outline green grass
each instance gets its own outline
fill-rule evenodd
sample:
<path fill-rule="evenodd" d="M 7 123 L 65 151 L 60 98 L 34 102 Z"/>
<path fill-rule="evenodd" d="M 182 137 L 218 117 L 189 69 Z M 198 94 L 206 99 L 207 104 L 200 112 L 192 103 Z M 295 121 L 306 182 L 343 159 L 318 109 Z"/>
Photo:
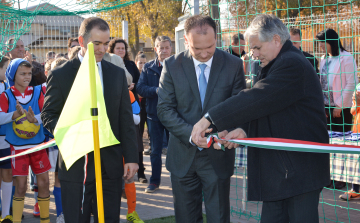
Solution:
<path fill-rule="evenodd" d="M 164 217 L 150 220 L 146 220 L 143 222 L 148 223 L 176 223 L 175 218 L 175 216 L 168 216 L 170 217 Z M 202 222 L 206 223 L 206 216 L 207 215 L 203 214 L 203 217 L 204 221 Z"/>

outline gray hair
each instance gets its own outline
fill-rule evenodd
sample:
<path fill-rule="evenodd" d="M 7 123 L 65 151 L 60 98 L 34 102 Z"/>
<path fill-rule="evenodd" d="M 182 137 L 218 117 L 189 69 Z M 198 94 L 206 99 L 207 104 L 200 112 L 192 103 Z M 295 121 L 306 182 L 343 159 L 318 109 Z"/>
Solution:
<path fill-rule="evenodd" d="M 157 36 L 155 42 L 155 47 L 157 47 L 160 42 L 169 41 L 171 47 L 172 45 L 171 39 L 167 36 Z"/>
<path fill-rule="evenodd" d="M 247 39 L 251 36 L 257 35 L 260 41 L 263 42 L 269 42 L 273 39 L 274 35 L 279 35 L 281 40 L 281 44 L 284 44 L 286 41 L 290 39 L 290 35 L 288 30 L 281 20 L 275 16 L 266 14 L 262 14 L 255 17 L 255 18 L 247 29 L 244 35 L 245 35 L 246 40 Z"/>

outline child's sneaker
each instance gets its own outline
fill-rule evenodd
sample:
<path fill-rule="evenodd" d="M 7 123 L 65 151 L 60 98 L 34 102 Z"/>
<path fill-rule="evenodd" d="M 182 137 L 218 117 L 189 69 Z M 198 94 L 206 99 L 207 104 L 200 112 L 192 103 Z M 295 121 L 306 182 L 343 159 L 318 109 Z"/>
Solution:
<path fill-rule="evenodd" d="M 34 206 L 33 213 L 34 217 L 40 217 L 40 212 L 39 207 L 37 202 Z"/>
<path fill-rule="evenodd" d="M 139 217 L 136 211 L 131 212 L 133 213 L 127 214 L 127 218 L 128 222 L 140 223 L 144 223 Z"/>
<path fill-rule="evenodd" d="M 358 192 L 356 192 L 352 190 L 351 190 L 347 192 L 346 192 L 338 197 L 344 200 L 356 200 L 360 199 L 360 193 Z"/>
<path fill-rule="evenodd" d="M 59 215 L 56 220 L 56 223 L 65 223 L 64 217 L 63 213 Z"/>
<path fill-rule="evenodd" d="M 4 219 L 1 220 L 1 223 L 13 223 L 13 219 L 11 215 L 7 215 Z"/>

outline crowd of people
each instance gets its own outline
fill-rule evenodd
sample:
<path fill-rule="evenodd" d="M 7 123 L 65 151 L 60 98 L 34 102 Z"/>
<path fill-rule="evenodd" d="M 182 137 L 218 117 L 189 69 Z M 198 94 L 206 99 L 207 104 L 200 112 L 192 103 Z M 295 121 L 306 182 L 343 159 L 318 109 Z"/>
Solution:
<path fill-rule="evenodd" d="M 315 36 L 323 55 L 319 63 L 316 57 L 301 50 L 301 30 L 295 27 L 288 29 L 277 17 L 270 15 L 257 15 L 244 34 L 238 33 L 232 36 L 230 47 L 224 51 L 216 48 L 216 23 L 210 16 L 195 15 L 187 19 L 184 26 L 186 50 L 176 55 L 172 55 L 172 40 L 166 36 L 157 36 L 154 45 L 156 59 L 148 61 L 144 52 L 139 51 L 132 62 L 127 41 L 119 38 L 110 39 L 110 28 L 106 21 L 96 17 L 84 19 L 79 30 L 79 37 L 68 39 L 68 52 L 61 55 L 49 50 L 44 66 L 38 63 L 34 54 L 26 51 L 22 40 L 9 39 L 6 44 L 15 45 L 0 62 L 0 157 L 17 154 L 53 138 L 54 130 L 90 41 L 94 44 L 94 51 L 103 90 L 106 109 L 114 136 L 122 143 L 101 150 L 105 222 L 119 222 L 121 196 L 126 197 L 128 207 L 127 220 L 136 223 L 143 222 L 136 211 L 135 172 L 140 183 L 149 183 L 144 192 L 152 193 L 159 189 L 161 184 L 162 154 L 166 154 L 166 167 L 171 174 L 176 222 L 202 222 L 202 202 L 205 203 L 207 222 L 230 222 L 230 179 L 234 172 L 235 144 L 224 140 L 215 140 L 228 148 L 222 151 L 216 143 L 208 146 L 204 133 L 217 132 L 219 136 L 228 139 L 248 137 L 269 137 L 304 140 L 314 142 L 329 143 L 328 131 L 341 132 L 351 131 L 358 133 L 360 93 L 354 90 L 358 82 L 356 62 L 352 54 L 343 48 L 339 35 L 332 29 L 326 29 Z M 1 183 L 2 223 L 22 221 L 28 174 L 35 201 L 34 216 L 39 216 L 42 223 L 49 222 L 49 171 L 55 172 L 54 193 L 58 222 L 89 222 L 92 213 L 97 221 L 96 189 L 93 152 L 78 160 L 67 170 L 57 146 L 0 162 Z M 329 154 L 303 153 L 255 148 L 248 148 L 248 200 L 263 201 L 261 222 L 318 222 L 319 194 L 324 186 L 342 188 L 345 182 L 330 182 Z M 33 138 L 24 139 L 15 134 L 12 126 L 14 121 L 22 117 L 40 128 Z M 143 159 L 144 152 L 143 137 L 146 124 L 150 141 L 151 177 L 147 180 Z M 353 184 L 352 189 L 339 197 L 345 200 L 360 199 L 359 185 Z M 247 44 L 249 52 L 244 51 Z"/>

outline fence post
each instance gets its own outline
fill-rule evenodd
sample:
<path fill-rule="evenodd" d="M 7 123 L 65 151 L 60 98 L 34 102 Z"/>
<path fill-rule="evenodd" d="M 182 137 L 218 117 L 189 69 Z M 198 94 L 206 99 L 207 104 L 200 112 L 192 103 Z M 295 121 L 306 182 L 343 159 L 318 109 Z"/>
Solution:
<path fill-rule="evenodd" d="M 122 23 L 122 39 L 126 40 L 129 44 L 128 33 L 128 21 L 123 20 Z"/>

